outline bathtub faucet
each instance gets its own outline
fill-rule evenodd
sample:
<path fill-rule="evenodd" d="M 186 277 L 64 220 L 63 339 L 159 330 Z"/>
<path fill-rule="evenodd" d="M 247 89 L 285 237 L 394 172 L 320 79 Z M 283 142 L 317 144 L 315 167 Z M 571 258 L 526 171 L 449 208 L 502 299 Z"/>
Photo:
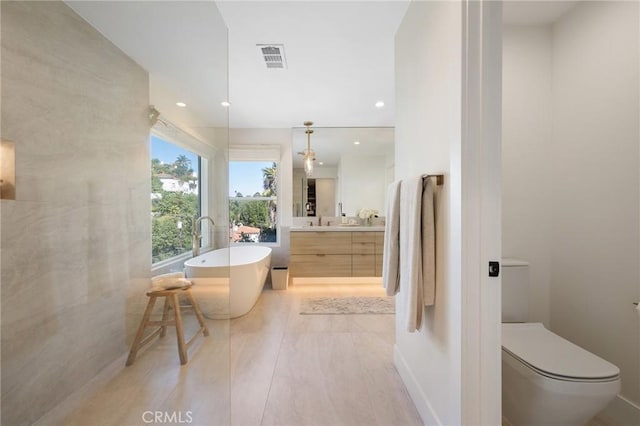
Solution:
<path fill-rule="evenodd" d="M 200 252 L 200 243 L 202 236 L 199 226 L 202 221 L 206 219 L 210 222 L 211 226 L 210 232 L 212 232 L 214 228 L 215 224 L 213 220 L 210 216 L 202 216 L 197 218 L 193 217 L 192 228 L 192 249 L 193 257 L 199 256 Z M 211 246 L 213 246 L 213 241 L 211 241 Z"/>

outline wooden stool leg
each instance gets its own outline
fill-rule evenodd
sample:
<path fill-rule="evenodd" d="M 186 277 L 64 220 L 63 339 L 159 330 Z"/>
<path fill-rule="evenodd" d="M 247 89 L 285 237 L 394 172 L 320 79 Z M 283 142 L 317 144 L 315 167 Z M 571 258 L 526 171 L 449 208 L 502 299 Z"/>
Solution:
<path fill-rule="evenodd" d="M 191 303 L 200 325 L 203 336 L 209 336 L 209 332 L 204 321 L 204 318 L 190 290 L 186 290 L 185 292 L 190 302 Z"/>
<path fill-rule="evenodd" d="M 180 359 L 182 365 L 186 364 L 188 361 L 184 337 L 183 325 L 182 320 L 179 302 L 177 293 L 170 295 L 175 315 L 176 327 L 176 331 L 178 344 L 178 348 Z"/>
<path fill-rule="evenodd" d="M 165 298 L 163 310 L 162 321 L 163 323 L 167 321 L 168 319 L 168 313 L 170 306 L 169 297 L 165 296 Z M 164 337 L 166 334 L 167 325 L 162 325 L 161 328 L 160 337 Z"/>
<path fill-rule="evenodd" d="M 131 348 L 128 358 L 126 362 L 126 366 L 130 366 L 134 362 L 137 355 L 138 347 L 143 336 L 144 332 L 146 326 L 153 309 L 156 300 L 156 296 L 151 295 L 148 303 L 138 330 L 133 342 Z"/>

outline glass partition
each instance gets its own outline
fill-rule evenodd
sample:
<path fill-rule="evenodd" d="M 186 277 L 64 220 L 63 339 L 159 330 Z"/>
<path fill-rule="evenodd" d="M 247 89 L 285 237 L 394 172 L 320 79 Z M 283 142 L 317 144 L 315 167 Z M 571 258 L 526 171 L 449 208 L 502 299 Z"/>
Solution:
<path fill-rule="evenodd" d="M 230 425 L 230 320 L 231 310 L 228 200 L 228 107 L 228 37 L 226 26 L 215 2 L 191 1 L 42 1 L 34 2 L 1 2 L 2 110 L 1 137 L 15 143 L 16 199 L 1 199 L 1 224 L 2 424 L 34 424 L 133 425 L 153 423 L 215 425 Z M 195 254 L 211 255 L 205 263 L 215 262 L 213 270 L 188 271 L 186 279 L 199 282 L 191 288 L 180 278 Z M 202 329 L 188 294 L 190 290 L 205 317 Z M 163 306 L 165 294 L 174 292 L 180 299 Z M 130 353 L 139 334 L 148 344 Z M 197 336 L 185 350 L 179 351 L 181 334 L 186 342 Z M 174 274 L 160 281 L 157 275 Z"/>

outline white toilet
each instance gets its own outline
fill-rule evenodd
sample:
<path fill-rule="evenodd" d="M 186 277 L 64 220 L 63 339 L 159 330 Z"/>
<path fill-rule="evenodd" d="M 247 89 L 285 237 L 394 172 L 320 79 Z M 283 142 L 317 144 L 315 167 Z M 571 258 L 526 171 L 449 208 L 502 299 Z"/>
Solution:
<path fill-rule="evenodd" d="M 616 396 L 620 389 L 619 368 L 597 356 L 549 331 L 540 323 L 526 323 L 528 312 L 528 298 L 529 270 L 527 262 L 511 259 L 503 259 L 502 289 L 502 400 L 504 417 L 514 426 L 529 425 L 533 426 L 548 425 L 584 425 Z"/>

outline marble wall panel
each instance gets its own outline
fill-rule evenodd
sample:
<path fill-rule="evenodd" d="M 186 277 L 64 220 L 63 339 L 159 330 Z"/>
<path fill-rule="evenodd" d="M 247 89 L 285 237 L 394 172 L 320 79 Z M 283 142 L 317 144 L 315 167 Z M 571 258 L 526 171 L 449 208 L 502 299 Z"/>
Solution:
<path fill-rule="evenodd" d="M 3 200 L 0 209 L 1 242 L 2 404 L 2 423 L 14 425 L 31 424 L 126 351 L 128 340 L 139 322 L 150 274 L 150 232 L 149 209 L 150 168 L 147 109 L 149 101 L 148 73 L 61 2 L 1 2 L 2 103 L 1 136 L 16 142 L 16 201 Z"/>

